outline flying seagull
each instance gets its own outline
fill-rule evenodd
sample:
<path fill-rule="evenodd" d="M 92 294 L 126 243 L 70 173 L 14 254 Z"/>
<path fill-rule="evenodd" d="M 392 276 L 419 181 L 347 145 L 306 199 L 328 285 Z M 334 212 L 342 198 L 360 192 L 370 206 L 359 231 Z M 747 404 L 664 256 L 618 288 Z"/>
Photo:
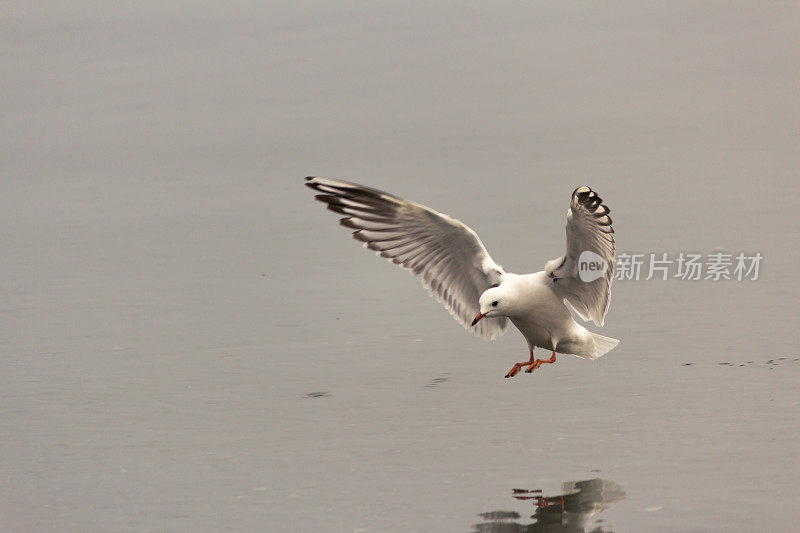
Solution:
<path fill-rule="evenodd" d="M 565 304 L 565 299 L 583 320 L 602 326 L 609 306 L 615 258 L 615 243 L 609 209 L 592 189 L 586 186 L 579 187 L 572 192 L 566 223 L 567 246 L 565 255 L 548 262 L 542 272 L 520 275 L 507 272 L 492 259 L 476 233 L 460 221 L 422 205 L 363 185 L 322 177 L 306 177 L 306 185 L 320 193 L 315 198 L 333 211 L 345 215 L 339 223 L 354 230 L 353 237 L 381 256 L 421 277 L 423 285 L 430 290 L 460 324 L 485 339 L 492 340 L 504 332 L 510 320 L 526 339 L 530 354 L 529 360 L 515 364 L 505 377 L 514 377 L 524 366 L 528 374 L 544 363 L 555 363 L 557 352 L 594 360 L 613 349 L 620 341 L 593 333 L 576 322 Z M 532 352 L 536 346 L 553 352 L 549 359 L 535 359 Z"/>

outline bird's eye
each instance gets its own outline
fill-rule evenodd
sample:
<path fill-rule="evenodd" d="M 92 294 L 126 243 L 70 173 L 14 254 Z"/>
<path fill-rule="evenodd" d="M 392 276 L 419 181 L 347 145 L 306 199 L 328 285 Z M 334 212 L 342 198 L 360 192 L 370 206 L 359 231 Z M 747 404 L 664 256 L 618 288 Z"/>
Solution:
<path fill-rule="evenodd" d="M 496 307 L 498 305 L 498 301 L 493 301 L 492 304 L 492 306 Z"/>

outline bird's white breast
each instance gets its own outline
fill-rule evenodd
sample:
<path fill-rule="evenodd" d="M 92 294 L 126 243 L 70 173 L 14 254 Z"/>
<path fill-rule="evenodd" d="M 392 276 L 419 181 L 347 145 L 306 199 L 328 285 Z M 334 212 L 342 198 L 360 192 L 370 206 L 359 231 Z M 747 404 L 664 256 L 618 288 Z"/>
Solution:
<path fill-rule="evenodd" d="M 569 341 L 580 334 L 579 329 L 583 329 L 573 319 L 562 299 L 555 293 L 550 285 L 552 281 L 548 278 L 545 271 L 525 275 L 508 275 L 504 283 L 510 283 L 510 289 L 515 294 L 514 316 L 510 317 L 513 323 L 525 337 L 531 347 L 535 346 L 547 349 L 553 349 L 561 341 Z"/>

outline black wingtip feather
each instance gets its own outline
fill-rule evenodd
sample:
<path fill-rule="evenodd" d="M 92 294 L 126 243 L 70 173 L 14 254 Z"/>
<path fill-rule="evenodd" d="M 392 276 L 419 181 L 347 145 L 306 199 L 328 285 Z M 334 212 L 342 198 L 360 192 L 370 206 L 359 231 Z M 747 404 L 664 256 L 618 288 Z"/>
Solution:
<path fill-rule="evenodd" d="M 353 229 L 359 230 L 364 229 L 359 226 L 355 225 L 351 220 L 351 218 L 344 218 L 340 219 L 340 225 Z"/>
<path fill-rule="evenodd" d="M 353 232 L 353 238 L 360 241 L 365 243 L 369 243 L 371 242 L 370 238 L 364 235 L 362 230 L 364 229 Z"/>
<path fill-rule="evenodd" d="M 330 204 L 333 203 L 339 203 L 338 198 L 336 196 L 328 194 L 319 194 L 314 196 L 314 198 L 318 201 Z"/>
<path fill-rule="evenodd" d="M 611 226 L 611 218 L 607 216 L 611 212 L 610 208 L 602 203 L 603 201 L 601 197 L 593 190 L 588 186 L 582 186 L 577 188 L 573 192 L 573 196 L 578 204 L 583 206 L 597 218 L 608 217 L 608 222 L 598 222 L 599 225 L 606 226 Z M 584 187 L 586 190 L 581 191 Z"/>

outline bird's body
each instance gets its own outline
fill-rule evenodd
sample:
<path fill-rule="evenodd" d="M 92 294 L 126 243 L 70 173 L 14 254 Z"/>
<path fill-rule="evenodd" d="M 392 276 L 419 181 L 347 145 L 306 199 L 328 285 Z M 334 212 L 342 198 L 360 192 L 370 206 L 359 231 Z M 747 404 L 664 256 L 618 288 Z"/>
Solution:
<path fill-rule="evenodd" d="M 506 377 L 514 377 L 524 366 L 529 373 L 544 363 L 554 363 L 556 352 L 594 360 L 611 350 L 619 341 L 590 332 L 574 320 L 564 301 L 569 301 L 580 318 L 602 324 L 610 302 L 610 288 L 613 275 L 615 247 L 608 209 L 589 187 L 580 187 L 574 191 L 567 215 L 567 253 L 547 263 L 544 271 L 521 275 L 506 272 L 492 260 L 476 233 L 458 220 L 423 206 L 362 185 L 326 178 L 306 178 L 308 186 L 323 193 L 316 198 L 328 204 L 329 209 L 347 216 L 341 220 L 342 225 L 355 229 L 353 236 L 380 255 L 420 276 L 425 286 L 436 296 L 458 321 L 484 338 L 492 339 L 504 332 L 510 321 L 525 336 L 530 352 L 530 360 L 515 365 Z M 551 359 L 537 360 L 532 356 L 535 346 L 552 352 Z M 587 278 L 579 269 L 594 261 L 595 270 Z"/>
<path fill-rule="evenodd" d="M 548 350 L 554 350 L 559 353 L 574 353 L 566 347 L 585 343 L 584 328 L 575 322 L 562 300 L 552 289 L 545 272 L 541 271 L 533 274 L 519 275 L 507 273 L 503 282 L 498 288 L 505 289 L 516 294 L 517 301 L 508 317 L 526 339 L 530 348 L 538 347 Z"/>
<path fill-rule="evenodd" d="M 536 273 L 521 275 L 506 273 L 505 278 L 498 288 L 515 295 L 513 304 L 507 315 L 516 328 L 524 335 L 530 349 L 537 347 L 565 354 L 570 354 L 589 359 L 594 359 L 605 353 L 597 344 L 594 339 L 597 335 L 590 332 L 574 320 L 560 295 L 554 289 L 554 284 L 544 270 Z"/>

